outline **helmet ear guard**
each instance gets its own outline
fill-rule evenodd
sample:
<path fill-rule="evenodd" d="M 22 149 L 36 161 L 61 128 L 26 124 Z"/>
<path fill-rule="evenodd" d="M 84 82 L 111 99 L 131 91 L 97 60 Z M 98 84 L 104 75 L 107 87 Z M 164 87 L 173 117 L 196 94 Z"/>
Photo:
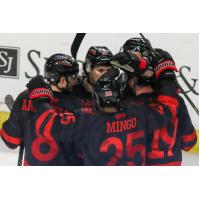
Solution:
<path fill-rule="evenodd" d="M 44 77 L 46 79 L 51 83 L 54 84 L 58 84 L 60 80 L 61 75 L 56 72 L 45 72 Z"/>

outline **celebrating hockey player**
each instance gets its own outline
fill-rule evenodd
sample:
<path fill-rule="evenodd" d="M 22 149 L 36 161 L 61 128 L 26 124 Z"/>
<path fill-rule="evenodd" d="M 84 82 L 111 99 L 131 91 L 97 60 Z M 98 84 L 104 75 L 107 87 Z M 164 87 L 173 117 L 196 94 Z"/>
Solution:
<path fill-rule="evenodd" d="M 44 138 L 39 131 L 35 130 L 34 121 L 33 122 L 34 113 L 37 112 L 32 103 L 32 99 L 29 99 L 28 91 L 26 89 L 18 96 L 15 102 L 9 118 L 3 125 L 1 132 L 1 138 L 9 148 L 13 149 L 24 143 L 25 148 L 24 165 L 81 165 L 82 161 L 73 153 L 74 146 L 70 143 L 67 145 L 61 142 L 58 143 L 54 140 L 50 141 Z M 46 80 L 50 83 L 51 89 L 54 92 L 50 92 L 54 98 L 54 102 L 51 104 L 57 112 L 71 112 L 74 110 L 78 109 L 76 99 L 72 94 L 68 92 L 77 81 L 77 75 L 79 71 L 79 67 L 76 61 L 70 56 L 63 54 L 53 54 L 47 61 L 44 68 Z M 48 127 L 43 127 L 47 135 L 49 132 Z"/>
<path fill-rule="evenodd" d="M 107 47 L 103 46 L 93 46 L 91 47 L 90 47 L 86 55 L 85 62 L 83 65 L 83 69 L 84 73 L 82 81 L 82 83 L 74 87 L 73 92 L 80 100 L 81 98 L 81 103 L 80 107 L 92 110 L 94 109 L 93 96 L 93 89 L 94 85 L 96 82 L 107 70 L 111 68 L 110 59 L 112 58 L 112 54 L 110 50 Z"/>
<path fill-rule="evenodd" d="M 157 82 L 152 81 L 154 76 L 159 77 L 161 73 L 167 79 L 171 79 L 175 80 L 176 78 L 173 71 L 177 71 L 175 64 L 173 59 L 169 53 L 160 49 L 156 49 L 158 55 L 156 59 L 150 54 L 150 50 L 146 43 L 140 38 L 132 38 L 127 40 L 123 46 L 123 53 L 120 53 L 115 56 L 115 59 L 127 60 L 127 55 L 126 51 L 130 51 L 134 52 L 135 56 L 146 58 L 148 63 L 145 68 L 141 68 L 138 70 L 144 70 L 142 76 L 136 71 L 132 72 L 128 71 L 129 80 L 128 89 L 126 94 L 125 103 L 130 102 L 134 104 L 144 104 L 152 106 L 154 104 L 159 104 L 156 101 L 156 92 L 153 90 L 158 88 Z M 148 159 L 148 165 L 181 165 L 182 159 L 182 154 L 181 149 L 187 151 L 191 149 L 195 144 L 197 139 L 196 132 L 193 126 L 187 110 L 187 108 L 182 97 L 180 95 L 178 96 L 179 102 L 179 107 L 178 114 L 166 127 L 159 131 L 155 132 L 152 138 L 150 137 L 148 142 L 149 146 Z M 151 74 L 152 66 L 155 70 L 155 75 L 149 76 L 145 76 Z"/>
<path fill-rule="evenodd" d="M 160 92 L 161 95 L 158 95 L 157 100 L 162 104 L 150 107 L 145 106 L 143 107 L 137 105 L 129 107 L 130 106 L 120 107 L 120 100 L 124 85 L 125 79 L 125 75 L 118 69 L 114 68 L 107 71 L 96 83 L 94 89 L 95 98 L 99 109 L 95 112 L 87 112 L 84 110 L 73 114 L 65 113 L 61 115 L 54 110 L 52 108 L 48 102 L 52 97 L 43 92 L 40 88 L 44 88 L 44 90 L 48 90 L 48 86 L 44 84 L 41 77 L 37 77 L 33 79 L 27 84 L 30 94 L 30 98 L 34 101 L 37 108 L 36 119 L 36 129 L 46 138 L 50 140 L 67 141 L 74 141 L 76 145 L 76 152 L 81 155 L 82 155 L 85 165 L 146 165 L 146 154 L 147 136 L 166 126 L 167 122 L 172 120 L 176 114 L 178 106 L 178 102 L 176 98 L 176 88 L 174 82 L 166 80 L 164 76 L 160 76 L 159 80 Z M 48 125 L 49 129 L 48 135 L 43 131 L 43 127 Z M 48 98 L 44 103 L 44 97 Z M 140 60 L 138 62 L 139 66 L 141 65 Z"/>

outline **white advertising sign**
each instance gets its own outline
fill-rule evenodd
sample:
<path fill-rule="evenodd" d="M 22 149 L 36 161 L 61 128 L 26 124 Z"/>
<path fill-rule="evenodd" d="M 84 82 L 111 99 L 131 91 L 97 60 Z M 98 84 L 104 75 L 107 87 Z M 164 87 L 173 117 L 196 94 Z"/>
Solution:
<path fill-rule="evenodd" d="M 38 74 L 43 74 L 43 68 L 45 61 L 45 59 L 55 53 L 63 53 L 70 54 L 70 48 L 76 33 L 48 34 L 50 33 L 34 34 L 13 34 L 0 34 L 0 102 L 4 102 L 4 99 L 7 94 L 11 94 L 16 98 L 17 95 L 26 88 L 25 86 L 31 77 L 33 77 Z M 151 41 L 153 47 L 161 48 L 170 52 L 176 62 L 179 69 L 179 75 L 178 79 L 180 84 L 197 107 L 199 107 L 198 96 L 199 98 L 199 34 L 186 33 L 168 33 L 166 34 L 162 33 L 143 34 Z M 83 60 L 89 47 L 95 45 L 106 45 L 113 53 L 117 53 L 122 45 L 128 38 L 135 37 L 140 37 L 138 33 L 131 33 L 127 34 L 123 33 L 111 33 L 103 34 L 101 33 L 97 34 L 86 34 L 79 50 L 77 58 Z M 194 125 L 198 129 L 198 117 L 197 115 L 187 101 L 185 100 L 188 106 L 189 111 Z M 5 110 L 5 106 L 2 106 L 0 105 L 0 110 Z"/>

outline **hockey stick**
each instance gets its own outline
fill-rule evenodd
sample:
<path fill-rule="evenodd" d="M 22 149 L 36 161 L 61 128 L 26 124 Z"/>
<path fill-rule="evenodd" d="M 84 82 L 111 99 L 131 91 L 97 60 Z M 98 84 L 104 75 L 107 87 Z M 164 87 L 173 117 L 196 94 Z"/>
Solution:
<path fill-rule="evenodd" d="M 72 57 L 76 59 L 78 51 L 84 37 L 85 37 L 86 33 L 77 33 L 75 37 L 71 46 L 71 53 Z"/>
<path fill-rule="evenodd" d="M 14 103 L 14 100 L 12 96 L 10 95 L 6 95 L 5 100 L 5 102 L 9 110 L 11 111 Z"/>
<path fill-rule="evenodd" d="M 6 95 L 5 100 L 5 102 L 9 110 L 11 111 L 14 104 L 14 100 L 12 96 L 10 95 Z M 17 165 L 20 166 L 22 165 L 23 158 L 24 144 L 21 144 L 20 146 L 18 158 L 18 162 Z"/>
<path fill-rule="evenodd" d="M 185 92 L 178 82 L 177 80 L 176 82 L 177 86 L 180 90 L 181 92 L 188 101 L 194 110 L 197 114 L 199 117 L 199 112 L 198 108 L 197 108 L 189 97 Z M 139 33 L 142 38 L 146 43 L 153 55 L 155 56 L 157 53 L 153 47 L 152 48 L 151 44 L 145 37 L 142 33 Z"/>

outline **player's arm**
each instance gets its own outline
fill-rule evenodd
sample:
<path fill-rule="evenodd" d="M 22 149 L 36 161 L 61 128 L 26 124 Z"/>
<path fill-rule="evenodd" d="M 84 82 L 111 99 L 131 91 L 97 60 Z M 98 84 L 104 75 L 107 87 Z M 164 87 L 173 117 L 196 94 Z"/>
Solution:
<path fill-rule="evenodd" d="M 177 134 L 180 134 L 181 138 L 181 147 L 184 151 L 188 151 L 192 149 L 196 143 L 197 141 L 197 136 L 196 131 L 193 125 L 190 117 L 188 111 L 187 107 L 182 97 L 179 97 L 180 107 L 179 105 L 178 118 L 178 123 Z"/>
<path fill-rule="evenodd" d="M 176 77 L 175 73 L 177 70 L 176 65 L 172 57 L 168 52 L 161 49 L 156 49 L 157 55 L 153 57 L 152 56 L 152 60 L 150 64 L 153 66 L 155 73 L 154 79 L 152 80 L 152 84 L 158 94 L 157 100 L 161 103 L 167 106 L 170 110 L 174 118 L 177 115 L 178 107 L 179 106 L 177 90 Z"/>
<path fill-rule="evenodd" d="M 0 135 L 5 144 L 10 148 L 13 149 L 17 148 L 23 141 L 23 132 L 22 117 L 22 113 L 20 109 L 21 103 L 21 95 L 19 95 L 15 101 L 9 117 L 8 120 L 3 123 L 2 128 L 0 131 Z"/>
<path fill-rule="evenodd" d="M 57 139 L 55 140 L 60 141 L 70 141 L 72 138 L 72 133 L 77 122 L 75 114 L 67 112 L 62 113 L 58 113 L 56 110 L 55 111 L 51 105 L 51 104 L 54 100 L 53 98 L 53 94 L 50 89 L 48 85 L 45 82 L 42 76 L 37 76 L 30 80 L 30 81 L 27 85 L 29 92 L 30 99 L 32 100 L 33 104 L 37 111 L 34 116 L 35 126 L 36 130 L 42 135 L 48 139 L 51 140 Z"/>
<path fill-rule="evenodd" d="M 152 81 L 154 87 L 158 94 L 157 96 L 157 100 L 159 104 L 152 106 L 154 111 L 149 112 L 150 117 L 149 120 L 149 125 L 154 132 L 153 133 L 152 141 L 148 147 L 148 163 L 152 164 L 152 162 L 155 164 L 159 164 L 160 161 L 163 161 L 166 151 L 168 156 L 172 154 L 172 148 L 174 144 L 175 140 L 174 136 L 175 132 L 168 132 L 173 129 L 168 130 L 169 127 L 173 127 L 174 124 L 171 122 L 175 122 L 176 120 L 179 104 L 177 97 L 176 77 L 174 72 L 175 71 L 175 64 L 173 60 L 170 55 L 166 52 L 162 51 L 155 59 L 153 63 L 150 63 L 154 66 L 155 74 L 154 78 Z"/>
<path fill-rule="evenodd" d="M 138 52 L 132 51 L 128 51 L 123 53 L 119 53 L 114 56 L 113 59 L 112 63 L 117 66 L 120 67 L 125 70 L 131 72 L 137 76 L 143 77 L 143 79 L 148 79 L 148 82 L 151 83 L 154 88 L 158 93 L 158 101 L 163 104 L 168 106 L 173 114 L 175 115 L 177 111 L 175 110 L 178 108 L 177 93 L 176 80 L 175 71 L 177 71 L 175 63 L 173 59 L 169 53 L 165 51 L 160 49 L 156 49 L 157 53 L 156 55 L 151 55 L 150 53 L 150 58 L 148 59 L 142 57 Z M 173 108 L 175 107 L 176 109 Z"/>

